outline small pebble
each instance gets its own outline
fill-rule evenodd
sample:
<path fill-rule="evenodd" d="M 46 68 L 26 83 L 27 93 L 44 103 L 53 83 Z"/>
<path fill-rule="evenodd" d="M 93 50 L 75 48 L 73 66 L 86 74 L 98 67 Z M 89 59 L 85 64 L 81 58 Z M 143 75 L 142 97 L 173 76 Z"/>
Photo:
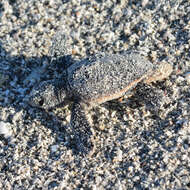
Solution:
<path fill-rule="evenodd" d="M 122 161 L 122 157 L 123 153 L 122 150 L 118 149 L 117 149 L 116 153 L 116 157 L 114 159 L 115 162 L 121 162 Z"/>
<path fill-rule="evenodd" d="M 11 137 L 12 133 L 12 132 L 10 128 L 10 123 L 5 122 L 1 121 L 0 122 L 0 135 L 3 135 L 6 139 Z"/>
<path fill-rule="evenodd" d="M 59 145 L 52 145 L 51 147 L 51 151 L 52 153 L 56 152 L 59 147 Z"/>

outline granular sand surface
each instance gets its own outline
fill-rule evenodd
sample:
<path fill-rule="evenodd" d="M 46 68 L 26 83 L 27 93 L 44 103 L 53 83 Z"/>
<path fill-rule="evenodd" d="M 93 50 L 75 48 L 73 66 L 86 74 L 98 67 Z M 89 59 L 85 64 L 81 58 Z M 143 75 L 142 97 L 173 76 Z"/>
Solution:
<path fill-rule="evenodd" d="M 190 189 L 190 90 L 189 86 L 190 58 L 190 2 L 186 0 L 155 0 L 151 1 L 143 0 L 136 1 L 118 0 L 85 0 L 81 1 L 75 0 L 30 0 L 26 1 L 16 0 L 0 0 L 0 7 L 0 139 L 0 189 L 7 190 L 69 189 L 120 189 L 167 189 L 186 190 Z M 169 78 L 163 81 L 154 83 L 150 86 L 138 85 L 132 96 L 104 103 L 90 111 L 94 123 L 96 150 L 92 157 L 83 157 L 73 153 L 73 147 L 70 143 L 67 133 L 70 116 L 71 104 L 48 112 L 27 105 L 27 97 L 34 86 L 39 82 L 64 76 L 65 63 L 61 58 L 57 61 L 53 61 L 52 55 L 49 51 L 53 36 L 59 32 L 67 36 L 65 54 L 70 56 L 72 60 L 70 64 L 74 64 L 75 60 L 79 60 L 99 52 L 114 53 L 129 50 L 139 51 L 152 62 L 157 63 L 165 61 L 173 66 L 173 72 Z"/>

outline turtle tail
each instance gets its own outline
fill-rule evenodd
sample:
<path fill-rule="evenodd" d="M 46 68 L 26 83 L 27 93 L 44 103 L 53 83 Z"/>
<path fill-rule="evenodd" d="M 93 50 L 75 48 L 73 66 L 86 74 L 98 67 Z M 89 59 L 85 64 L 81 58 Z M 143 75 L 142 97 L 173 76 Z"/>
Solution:
<path fill-rule="evenodd" d="M 163 62 L 157 65 L 156 66 L 154 70 L 152 71 L 150 75 L 147 76 L 145 80 L 143 80 L 144 83 L 149 84 L 152 82 L 160 81 L 166 78 L 172 73 L 173 69 L 172 65 L 168 63 Z"/>

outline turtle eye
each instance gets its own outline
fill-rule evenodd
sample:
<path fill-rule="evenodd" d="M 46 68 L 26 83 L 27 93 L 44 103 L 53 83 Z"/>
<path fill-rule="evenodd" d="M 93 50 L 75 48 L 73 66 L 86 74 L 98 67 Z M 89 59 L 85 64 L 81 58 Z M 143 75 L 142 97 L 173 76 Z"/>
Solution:
<path fill-rule="evenodd" d="M 43 106 L 44 102 L 44 99 L 42 99 L 39 101 L 39 105 L 42 106 Z"/>

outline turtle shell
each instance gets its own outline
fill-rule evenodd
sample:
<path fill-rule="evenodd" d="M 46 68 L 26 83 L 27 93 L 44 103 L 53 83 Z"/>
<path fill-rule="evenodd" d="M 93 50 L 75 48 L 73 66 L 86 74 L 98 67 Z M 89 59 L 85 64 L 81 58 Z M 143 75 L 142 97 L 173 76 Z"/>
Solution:
<path fill-rule="evenodd" d="M 136 52 L 125 52 L 121 54 L 104 54 L 106 55 L 101 54 L 94 57 L 88 60 L 83 60 L 69 67 L 67 71 L 68 75 L 68 84 L 73 95 L 73 96 L 78 97 L 84 101 L 93 104 L 99 104 L 122 96 L 129 90 L 135 87 L 137 83 L 144 79 L 154 69 L 154 65 L 149 61 L 138 53 Z"/>

